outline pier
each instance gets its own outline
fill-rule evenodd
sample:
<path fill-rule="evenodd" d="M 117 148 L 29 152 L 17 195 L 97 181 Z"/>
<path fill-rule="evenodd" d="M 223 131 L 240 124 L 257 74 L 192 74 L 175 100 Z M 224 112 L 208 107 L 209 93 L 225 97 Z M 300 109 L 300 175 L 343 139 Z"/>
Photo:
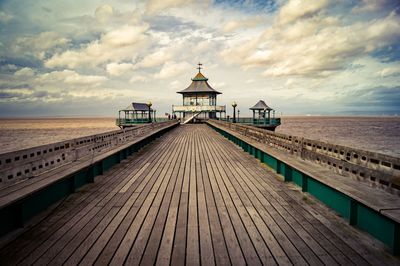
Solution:
<path fill-rule="evenodd" d="M 397 254 L 399 241 L 398 221 L 399 203 L 398 196 L 383 190 L 359 184 L 360 192 L 371 191 L 383 197 L 376 200 L 375 205 L 368 203 L 370 195 L 351 194 L 349 187 L 357 181 L 352 179 L 341 186 L 337 179 L 325 182 L 322 178 L 317 181 L 348 196 L 352 206 L 358 210 L 358 214 L 366 211 L 358 205 L 373 213 L 378 204 L 393 204 L 385 208 L 389 213 L 378 211 L 376 216 L 364 217 L 350 212 L 350 224 L 345 215 L 313 193 L 319 168 L 309 169 L 310 164 L 288 155 L 286 161 L 281 160 L 282 151 L 256 141 L 251 132 L 244 134 L 234 124 L 209 120 L 208 124 L 191 124 L 179 126 L 173 121 L 143 126 L 139 134 L 135 128 L 110 135 L 105 143 L 112 143 L 113 137 L 130 134 L 135 136 L 124 142 L 113 145 L 95 155 L 82 155 L 79 160 L 71 160 L 66 169 L 54 168 L 13 185 L 6 186 L 0 191 L 1 219 L 13 219 L 19 227 L 3 235 L 0 252 L 0 265 L 62 265 L 106 265 L 153 265 L 230 265 L 294 264 L 329 265 L 398 265 L 399 259 L 389 254 Z M 378 230 L 392 242 L 373 238 L 360 220 L 364 218 L 372 219 L 367 223 L 380 223 L 375 219 L 382 219 L 386 222 Z M 42 203 L 43 209 L 28 217 L 26 208 L 31 200 Z M 66 182 L 69 191 L 52 201 L 50 195 L 63 191 L 59 182 Z M 335 175 L 332 171 L 321 171 L 326 179 Z M 271 167 L 274 157 L 282 171 Z M 87 143 L 86 148 L 91 149 L 99 144 Z M 266 149 L 269 153 L 268 157 L 262 155 Z M 301 165 L 305 165 L 307 169 L 302 172 Z M 22 156 L 16 163 L 21 164 Z M 90 157 L 91 163 L 85 164 Z M 335 197 L 332 191 L 329 197 Z"/>

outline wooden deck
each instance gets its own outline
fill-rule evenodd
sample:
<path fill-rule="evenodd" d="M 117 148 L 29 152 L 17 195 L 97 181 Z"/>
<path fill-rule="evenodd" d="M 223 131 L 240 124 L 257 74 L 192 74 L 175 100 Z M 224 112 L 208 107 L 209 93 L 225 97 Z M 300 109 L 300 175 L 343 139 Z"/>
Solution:
<path fill-rule="evenodd" d="M 0 265 L 77 265 L 104 264 L 119 265 L 153 264 L 172 265 L 214 265 L 308 264 L 315 265 L 366 265 L 399 264 L 398 260 L 385 251 L 383 245 L 348 225 L 345 221 L 316 201 L 302 193 L 292 185 L 284 183 L 258 161 L 205 125 L 185 125 L 172 130 L 136 154 L 97 178 L 95 183 L 87 185 L 38 217 L 0 250 Z"/>

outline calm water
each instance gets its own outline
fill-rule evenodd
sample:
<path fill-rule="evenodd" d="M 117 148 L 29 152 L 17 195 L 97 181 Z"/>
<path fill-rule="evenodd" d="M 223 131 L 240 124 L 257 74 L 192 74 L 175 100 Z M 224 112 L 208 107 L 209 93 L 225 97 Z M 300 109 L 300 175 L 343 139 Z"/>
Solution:
<path fill-rule="evenodd" d="M 320 140 L 336 144 L 363 149 L 364 150 L 374 151 L 400 157 L 400 117 L 283 117 L 282 124 L 276 131 L 282 133 L 303 137 L 310 139 Z"/>
<path fill-rule="evenodd" d="M 400 117 L 284 117 L 282 120 L 282 125 L 278 127 L 277 132 L 330 142 L 347 146 L 384 153 L 400 157 Z M 41 118 L 39 119 L 0 119 L 0 153 L 12 151 L 79 137 L 117 129 L 114 118 Z"/>

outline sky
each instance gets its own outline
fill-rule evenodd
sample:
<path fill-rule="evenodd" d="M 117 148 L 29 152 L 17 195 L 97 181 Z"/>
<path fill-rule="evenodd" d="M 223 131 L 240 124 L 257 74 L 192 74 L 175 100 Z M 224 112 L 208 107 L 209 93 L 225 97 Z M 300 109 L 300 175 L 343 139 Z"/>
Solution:
<path fill-rule="evenodd" d="M 250 115 L 249 107 L 262 99 L 280 115 L 400 115 L 400 1 L 392 0 L 204 0 L 155 0 L 141 1 L 123 0 L 95 1 L 0 0 L 0 116 L 114 116 L 131 102 L 151 102 L 159 115 L 170 112 L 172 104 L 181 105 L 181 95 L 175 92 L 185 89 L 197 72 L 197 62 L 203 63 L 203 73 L 213 88 L 223 93 L 218 98 L 218 105 L 226 105 L 229 113 L 235 100 L 242 116 Z"/>

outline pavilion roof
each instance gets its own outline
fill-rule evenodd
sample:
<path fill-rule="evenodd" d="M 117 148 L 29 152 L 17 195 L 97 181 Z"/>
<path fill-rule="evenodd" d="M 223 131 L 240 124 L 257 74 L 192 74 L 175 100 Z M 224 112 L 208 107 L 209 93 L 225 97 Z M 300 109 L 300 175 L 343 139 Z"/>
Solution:
<path fill-rule="evenodd" d="M 145 103 L 144 103 L 133 102 L 124 109 L 122 110 L 129 111 L 127 110 L 131 111 L 129 110 L 136 111 L 148 111 L 149 109 L 148 105 Z M 150 110 L 153 110 L 151 107 Z"/>
<path fill-rule="evenodd" d="M 268 106 L 263 100 L 259 100 L 254 106 L 249 109 L 252 110 L 274 110 Z"/>
<path fill-rule="evenodd" d="M 187 93 L 198 93 L 205 92 L 217 94 L 222 94 L 222 93 L 217 91 L 210 86 L 207 81 L 208 81 L 208 77 L 207 79 L 199 70 L 199 72 L 193 79 L 192 77 L 192 82 L 190 85 L 190 86 L 183 90 L 176 93 L 184 94 Z"/>

